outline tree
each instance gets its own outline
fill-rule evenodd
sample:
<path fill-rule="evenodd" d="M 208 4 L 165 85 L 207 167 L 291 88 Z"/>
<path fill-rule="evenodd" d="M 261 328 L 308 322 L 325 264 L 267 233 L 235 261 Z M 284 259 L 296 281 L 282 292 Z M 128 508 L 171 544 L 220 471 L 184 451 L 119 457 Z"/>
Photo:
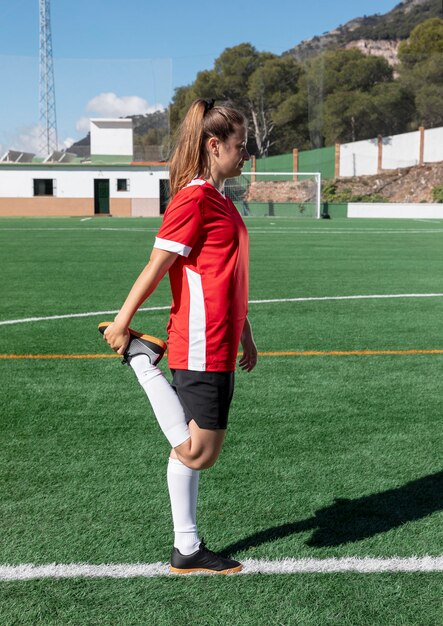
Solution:
<path fill-rule="evenodd" d="M 413 94 L 407 89 L 397 80 L 390 83 L 376 86 L 371 90 L 372 102 L 374 109 L 374 128 L 378 129 L 376 134 L 386 135 L 400 134 L 412 130 L 416 112 L 415 104 Z"/>
<path fill-rule="evenodd" d="M 377 109 L 375 98 L 377 88 L 384 89 L 393 83 L 393 70 L 384 58 L 366 56 L 357 49 L 329 51 L 318 56 L 306 63 L 306 71 L 301 81 L 301 89 L 307 105 L 308 129 L 311 146 L 320 147 L 340 141 L 354 141 L 376 136 L 379 132 Z"/>
<path fill-rule="evenodd" d="M 411 67 L 428 59 L 434 55 L 443 53 L 443 19 L 436 17 L 427 20 L 414 28 L 411 33 L 408 41 L 401 43 L 399 49 L 399 59 L 404 66 Z"/>
<path fill-rule="evenodd" d="M 324 110 L 324 119 L 323 124 L 325 141 L 326 145 L 331 145 L 338 141 L 341 142 L 354 142 L 360 139 L 373 136 L 373 130 L 375 113 L 372 99 L 369 93 L 358 91 L 338 91 L 329 95 L 325 103 Z"/>
<path fill-rule="evenodd" d="M 300 65 L 290 57 L 281 57 L 265 52 L 259 52 L 249 44 L 242 44 L 226 49 L 216 60 L 213 69 L 198 74 L 193 84 L 176 90 L 171 107 L 171 127 L 175 130 L 183 118 L 191 102 L 198 97 L 213 98 L 219 101 L 230 101 L 245 114 L 250 123 L 251 141 L 250 148 L 259 156 L 266 156 L 275 144 L 275 122 L 273 116 L 285 98 L 292 96 L 297 91 L 297 84 L 301 71 Z"/>
<path fill-rule="evenodd" d="M 274 132 L 276 121 L 276 114 L 283 103 L 297 92 L 301 68 L 299 64 L 290 57 L 273 57 L 264 60 L 255 70 L 249 78 L 247 91 L 248 103 L 252 129 L 259 156 L 268 156 L 271 147 L 277 143 L 277 138 Z M 280 144 L 279 148 L 280 152 L 282 148 Z"/>
<path fill-rule="evenodd" d="M 428 128 L 431 128 L 443 126 L 443 110 L 442 106 L 443 100 L 443 85 L 427 84 L 417 94 L 415 100 L 420 124 Z"/>
<path fill-rule="evenodd" d="M 429 128 L 443 125 L 442 99 L 443 89 L 443 20 L 439 18 L 432 18 L 416 27 L 412 32 L 409 40 L 400 46 L 399 57 L 401 61 L 400 70 L 400 82 L 415 100 L 416 112 L 414 120 L 414 128 L 423 125 Z"/>

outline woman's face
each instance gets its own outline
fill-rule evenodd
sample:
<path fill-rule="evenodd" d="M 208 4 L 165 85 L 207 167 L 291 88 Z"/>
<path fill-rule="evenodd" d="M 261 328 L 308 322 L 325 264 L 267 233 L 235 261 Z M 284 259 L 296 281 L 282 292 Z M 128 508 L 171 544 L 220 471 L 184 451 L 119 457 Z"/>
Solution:
<path fill-rule="evenodd" d="M 212 151 L 211 168 L 212 172 L 217 174 L 224 179 L 235 177 L 241 174 L 244 161 L 249 160 L 250 156 L 246 148 L 247 138 L 247 129 L 243 126 L 237 126 L 234 132 L 228 138 L 225 142 L 217 140 L 216 150 Z"/>

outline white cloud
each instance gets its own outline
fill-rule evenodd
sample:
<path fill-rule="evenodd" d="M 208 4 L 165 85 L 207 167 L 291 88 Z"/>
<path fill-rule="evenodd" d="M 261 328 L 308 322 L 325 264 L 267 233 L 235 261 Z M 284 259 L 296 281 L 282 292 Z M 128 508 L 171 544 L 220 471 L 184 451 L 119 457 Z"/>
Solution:
<path fill-rule="evenodd" d="M 76 123 L 76 130 L 80 133 L 85 133 L 89 132 L 90 128 L 90 118 L 86 117 L 81 117 Z"/>
<path fill-rule="evenodd" d="M 68 137 L 63 140 L 63 148 L 67 150 L 72 146 L 75 141 L 76 140 L 70 137 Z"/>
<path fill-rule="evenodd" d="M 9 149 L 26 152 L 29 152 L 42 155 L 41 144 L 42 144 L 41 131 L 41 126 L 36 125 L 34 126 L 24 127 L 16 129 L 16 131 L 7 135 L 7 144 L 0 144 L 0 157 Z M 75 139 L 68 137 L 65 139 L 58 142 L 58 149 L 63 150 L 67 149 L 74 143 Z"/>
<path fill-rule="evenodd" d="M 138 96 L 124 96 L 120 97 L 116 94 L 112 92 L 105 92 L 96 96 L 89 101 L 86 106 L 86 110 L 105 117 L 121 117 L 131 115 L 140 115 L 148 113 L 152 113 L 158 110 L 163 110 L 163 106 L 159 104 L 151 105 L 144 99 Z"/>
<path fill-rule="evenodd" d="M 34 126 L 19 128 L 9 139 L 9 148 L 13 150 L 25 151 L 26 152 L 39 153 L 41 142 L 41 128 L 38 124 Z"/>

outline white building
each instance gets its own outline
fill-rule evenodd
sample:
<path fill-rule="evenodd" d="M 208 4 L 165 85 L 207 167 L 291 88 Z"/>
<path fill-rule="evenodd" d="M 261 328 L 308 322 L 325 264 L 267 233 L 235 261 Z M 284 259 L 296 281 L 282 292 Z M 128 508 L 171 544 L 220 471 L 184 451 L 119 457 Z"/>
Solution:
<path fill-rule="evenodd" d="M 115 216 L 159 216 L 167 205 L 169 173 L 167 163 L 133 163 L 133 135 L 131 119 L 91 119 L 91 156 L 86 159 L 60 152 L 54 153 L 44 161 L 38 162 L 32 155 L 9 151 L 0 161 L 0 216 L 91 216 L 99 214 L 107 214 Z"/>

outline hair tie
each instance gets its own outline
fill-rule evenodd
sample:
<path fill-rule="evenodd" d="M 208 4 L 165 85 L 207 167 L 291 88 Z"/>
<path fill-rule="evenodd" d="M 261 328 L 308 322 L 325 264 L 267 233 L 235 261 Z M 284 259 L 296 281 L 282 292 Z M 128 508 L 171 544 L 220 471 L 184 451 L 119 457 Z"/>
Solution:
<path fill-rule="evenodd" d="M 205 108 L 204 115 L 206 115 L 210 109 L 211 110 L 214 106 L 215 102 L 215 99 L 213 99 L 205 101 Z"/>

